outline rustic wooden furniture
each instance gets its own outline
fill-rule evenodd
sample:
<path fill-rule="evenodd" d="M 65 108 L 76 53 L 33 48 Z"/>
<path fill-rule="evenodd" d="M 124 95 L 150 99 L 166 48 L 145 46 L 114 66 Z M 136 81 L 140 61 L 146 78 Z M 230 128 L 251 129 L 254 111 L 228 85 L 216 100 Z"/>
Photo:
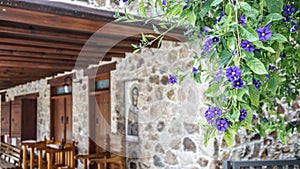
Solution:
<path fill-rule="evenodd" d="M 65 78 L 73 78 L 73 74 L 70 74 L 63 76 L 52 79 L 47 82 L 51 85 L 51 116 L 50 114 L 51 123 L 50 128 L 51 126 L 51 137 L 53 137 L 55 141 L 66 143 L 72 143 L 72 92 L 64 93 L 64 88 Z M 67 84 L 71 87 L 72 85 L 71 83 Z"/>
<path fill-rule="evenodd" d="M 300 166 L 300 160 L 298 157 L 297 159 L 279 160 L 253 160 L 241 161 L 229 160 L 223 161 L 223 165 L 222 163 L 223 169 L 242 169 L 259 168 L 266 168 L 270 169 L 275 168 L 281 169 L 283 168 L 294 169 L 298 169 Z"/>
<path fill-rule="evenodd" d="M 11 145 L 3 142 L 0 142 L 0 168 L 6 169 L 21 168 L 22 160 L 22 149 L 16 146 Z"/>
<path fill-rule="evenodd" d="M 82 160 L 83 162 L 83 169 L 88 169 L 88 164 L 89 164 L 91 159 L 99 159 L 104 158 L 108 155 L 107 154 L 106 152 L 101 152 L 103 153 L 87 154 L 79 154 L 75 156 L 75 160 Z"/>
<path fill-rule="evenodd" d="M 117 169 L 126 169 L 126 159 L 125 155 L 126 153 L 124 148 L 125 146 L 125 136 L 121 135 L 113 134 L 108 134 L 106 138 L 107 145 L 106 150 L 107 153 L 105 157 L 101 158 L 97 158 L 91 159 L 90 160 L 91 163 L 97 163 L 97 165 L 98 169 L 107 169 L 108 166 L 110 166 L 110 168 Z"/>
<path fill-rule="evenodd" d="M 46 147 L 45 152 L 47 155 L 47 169 L 63 168 L 74 169 L 76 165 L 75 164 L 75 160 L 74 155 L 75 157 L 76 147 L 72 144 L 67 144 L 63 145 L 60 143 L 55 143 L 53 144 L 47 144 L 47 149 Z"/>
<path fill-rule="evenodd" d="M 46 145 L 53 142 L 52 140 L 37 141 L 33 140 L 24 140 L 26 141 L 22 141 L 23 153 L 23 169 L 28 169 L 28 165 L 30 169 L 33 169 L 37 167 L 40 169 L 46 168 L 46 160 L 44 151 L 45 151 L 46 147 L 47 149 Z"/>

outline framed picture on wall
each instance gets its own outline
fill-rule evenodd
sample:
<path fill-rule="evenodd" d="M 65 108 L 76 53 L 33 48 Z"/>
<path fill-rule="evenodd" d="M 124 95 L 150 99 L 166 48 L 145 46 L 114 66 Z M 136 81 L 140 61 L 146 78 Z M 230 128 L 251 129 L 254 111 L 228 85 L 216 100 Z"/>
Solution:
<path fill-rule="evenodd" d="M 139 85 L 137 80 L 135 81 L 131 81 L 125 82 L 125 107 L 126 113 L 125 117 L 126 129 L 126 140 L 129 141 L 134 142 L 138 142 L 139 138 L 139 111 L 138 102 L 140 90 Z"/>

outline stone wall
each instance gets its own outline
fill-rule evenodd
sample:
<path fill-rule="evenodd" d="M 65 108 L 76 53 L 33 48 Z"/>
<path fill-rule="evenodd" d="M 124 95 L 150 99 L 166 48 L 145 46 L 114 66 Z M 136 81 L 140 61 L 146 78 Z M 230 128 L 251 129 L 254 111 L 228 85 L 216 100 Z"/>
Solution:
<path fill-rule="evenodd" d="M 139 113 L 139 142 L 127 142 L 127 149 L 128 163 L 132 162 L 131 168 L 170 168 L 175 169 L 220 168 L 222 159 L 271 159 L 290 158 L 300 153 L 299 141 L 300 135 L 296 133 L 292 137 L 287 139 L 287 145 L 283 145 L 276 139 L 274 133 L 268 136 L 264 140 L 257 135 L 253 135 L 241 130 L 239 136 L 235 138 L 235 142 L 233 148 L 226 147 L 222 138 L 209 141 L 207 146 L 203 146 L 203 130 L 196 125 L 199 120 L 204 120 L 203 113 L 206 109 L 204 102 L 204 92 L 207 87 L 205 84 L 196 84 L 188 75 L 182 84 L 172 86 L 168 82 L 168 74 L 174 72 L 177 67 L 187 70 L 185 73 L 189 74 L 191 68 L 192 52 L 191 47 L 187 44 L 173 43 L 165 42 L 160 49 L 145 49 L 139 54 L 127 54 L 126 58 L 122 60 L 118 60 L 117 70 L 112 73 L 112 109 L 117 117 L 115 119 L 117 131 L 124 134 L 125 124 L 125 116 L 126 112 L 125 103 L 126 98 L 125 93 L 125 84 L 129 81 L 138 81 L 140 91 L 138 103 Z M 299 106 L 296 101 L 290 109 L 284 101 L 281 106 L 282 113 L 288 115 L 293 114 L 292 119 L 299 116 Z"/>
<path fill-rule="evenodd" d="M 300 155 L 299 134 L 294 134 L 292 138 L 288 140 L 288 145 L 282 145 L 278 140 L 274 139 L 274 134 L 269 135 L 267 138 L 263 139 L 256 135 L 250 135 L 245 131 L 240 131 L 239 137 L 235 138 L 234 148 L 227 148 L 223 141 L 213 140 L 209 141 L 207 146 L 203 146 L 203 130 L 196 125 L 199 120 L 205 120 L 202 115 L 206 109 L 204 94 L 207 85 L 195 83 L 189 76 L 192 67 L 191 63 L 193 55 L 192 51 L 193 45 L 171 42 L 163 42 L 161 49 L 145 49 L 139 54 L 126 54 L 126 59 L 114 59 L 118 62 L 116 70 L 112 72 L 111 76 L 112 120 L 112 130 L 115 132 L 125 134 L 125 124 L 126 105 L 125 84 L 132 81 L 137 81 L 139 88 L 139 97 L 138 101 L 139 119 L 139 142 L 126 142 L 127 150 L 128 164 L 132 162 L 131 168 L 149 168 L 153 169 L 158 168 L 175 169 L 220 168 L 221 160 L 226 159 L 269 159 L 288 158 L 292 157 L 296 154 Z M 81 84 L 73 82 L 73 139 L 79 143 L 79 153 L 87 153 L 88 149 L 88 103 L 89 99 L 88 94 L 88 79 L 82 75 L 82 71 L 76 71 L 76 78 L 84 80 Z M 38 109 L 37 136 L 39 140 L 50 136 L 50 87 L 47 83 L 46 78 L 41 80 L 12 88 L 7 91 L 7 100 L 13 100 L 15 96 L 39 92 L 38 105 Z M 182 72 L 187 74 L 186 78 L 181 84 L 171 85 L 168 82 L 168 76 L 175 71 L 178 66 L 187 72 Z M 281 113 L 294 116 L 286 118 L 292 118 L 299 117 L 300 107 L 296 101 L 291 108 L 283 100 L 279 109 Z M 81 163 L 78 168 L 82 168 Z"/>

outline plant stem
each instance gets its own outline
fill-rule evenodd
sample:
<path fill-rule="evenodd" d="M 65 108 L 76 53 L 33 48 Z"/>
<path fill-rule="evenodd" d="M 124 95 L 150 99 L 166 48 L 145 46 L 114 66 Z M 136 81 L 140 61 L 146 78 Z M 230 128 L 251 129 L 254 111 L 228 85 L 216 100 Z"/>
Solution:
<path fill-rule="evenodd" d="M 236 32 L 237 30 L 237 44 L 236 42 L 237 51 L 236 53 L 238 58 L 239 58 L 238 60 L 238 64 L 239 64 L 240 64 L 241 54 L 240 47 L 241 41 L 239 28 L 238 26 Z M 236 23 L 239 24 L 238 15 L 238 9 L 235 10 Z M 239 0 L 236 0 L 237 5 L 239 2 Z M 238 66 L 240 66 L 238 65 L 236 65 Z"/>

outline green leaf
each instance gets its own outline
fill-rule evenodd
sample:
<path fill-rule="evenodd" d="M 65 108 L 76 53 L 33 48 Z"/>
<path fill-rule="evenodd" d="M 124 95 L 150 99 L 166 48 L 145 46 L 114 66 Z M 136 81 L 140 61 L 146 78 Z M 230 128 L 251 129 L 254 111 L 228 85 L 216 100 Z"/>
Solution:
<path fill-rule="evenodd" d="M 236 45 L 236 41 L 235 37 L 229 37 L 227 41 L 227 44 L 230 50 L 233 51 L 235 50 Z"/>
<path fill-rule="evenodd" d="M 212 126 L 209 127 L 211 128 L 208 128 L 204 134 L 204 145 L 207 145 L 208 141 L 213 137 L 215 136 L 216 132 L 216 128 Z"/>
<path fill-rule="evenodd" d="M 229 147 L 232 147 L 233 146 L 234 138 L 232 133 L 228 130 L 227 129 L 224 133 L 224 139 Z"/>
<path fill-rule="evenodd" d="M 246 57 L 245 60 L 248 67 L 255 73 L 259 75 L 261 75 L 268 74 L 267 70 L 265 68 L 264 64 L 258 59 L 254 57 Z"/>
<path fill-rule="evenodd" d="M 283 17 L 281 14 L 277 13 L 272 13 L 266 16 L 266 18 L 268 18 L 272 21 L 280 20 L 284 18 Z"/>
<path fill-rule="evenodd" d="M 273 75 L 272 73 L 269 79 L 268 86 L 268 87 L 271 91 L 274 95 L 275 94 L 281 82 L 281 78 L 280 77 L 277 73 L 273 73 Z"/>
<path fill-rule="evenodd" d="M 265 47 L 261 41 L 257 41 L 252 43 L 257 47 L 261 49 L 263 49 L 267 51 L 272 53 L 276 53 L 274 49 L 270 47 Z"/>
<path fill-rule="evenodd" d="M 252 85 L 250 86 L 249 87 L 249 94 L 250 100 L 252 105 L 258 107 L 260 98 L 260 94 L 258 89 L 254 88 L 256 87 Z"/>
<path fill-rule="evenodd" d="M 199 16 L 202 18 L 206 16 L 209 11 L 211 7 L 210 6 L 210 1 L 206 1 L 202 7 L 200 13 L 199 11 Z"/>
<path fill-rule="evenodd" d="M 271 41 L 275 41 L 275 40 L 279 42 L 279 43 L 283 43 L 288 41 L 286 37 L 281 34 L 279 34 L 275 33 L 274 35 L 273 33 L 270 39 Z"/>
<path fill-rule="evenodd" d="M 242 88 L 238 90 L 237 96 L 237 100 L 243 102 L 245 102 L 243 98 L 244 94 L 249 94 L 249 90 L 248 87 L 245 86 L 243 87 Z"/>
<path fill-rule="evenodd" d="M 139 48 L 137 49 L 136 49 L 131 53 L 135 54 L 137 53 L 142 49 Z"/>
<path fill-rule="evenodd" d="M 196 16 L 194 12 L 195 11 L 191 11 L 188 15 L 187 18 L 190 23 L 194 26 L 196 22 Z"/>
<path fill-rule="evenodd" d="M 171 10 L 172 12 L 171 13 L 172 17 L 176 16 L 180 14 L 181 14 L 183 7 L 183 5 L 175 5 Z"/>
<path fill-rule="evenodd" d="M 227 3 L 226 7 L 225 5 L 225 11 L 226 15 L 230 15 L 232 11 L 232 8 L 230 3 Z"/>
<path fill-rule="evenodd" d="M 246 16 L 252 18 L 256 18 L 258 16 L 259 12 L 255 9 L 250 6 L 247 2 L 239 2 L 240 5 L 242 9 L 243 9 Z"/>
<path fill-rule="evenodd" d="M 215 0 L 211 3 L 210 7 L 211 6 L 213 7 L 219 5 L 223 0 Z"/>
<path fill-rule="evenodd" d="M 160 34 L 160 33 L 157 27 L 153 24 L 152 27 L 153 27 L 153 31 L 158 34 Z"/>
<path fill-rule="evenodd" d="M 259 39 L 257 34 L 255 30 L 248 26 L 242 27 L 244 26 L 239 25 L 240 29 L 241 27 L 243 39 L 245 39 L 251 42 L 258 41 Z"/>
<path fill-rule="evenodd" d="M 158 42 L 158 43 L 157 47 L 160 48 L 162 41 L 164 37 L 165 36 L 161 36 Z"/>
<path fill-rule="evenodd" d="M 227 63 L 228 65 L 228 63 L 231 58 L 232 57 L 231 52 L 230 52 L 227 50 L 223 50 L 220 54 L 221 63 L 224 67 Z"/>
<path fill-rule="evenodd" d="M 141 0 L 139 4 L 139 12 L 141 16 L 146 16 L 146 9 L 145 5 L 144 0 Z"/>
<path fill-rule="evenodd" d="M 266 4 L 267 7 L 269 12 L 272 13 L 281 13 L 283 8 L 284 3 L 283 0 L 265 0 Z"/>
<path fill-rule="evenodd" d="M 221 95 L 222 95 L 223 92 L 221 91 L 220 86 L 219 84 L 214 84 L 210 86 L 207 90 L 205 94 L 207 97 L 217 97 Z"/>

